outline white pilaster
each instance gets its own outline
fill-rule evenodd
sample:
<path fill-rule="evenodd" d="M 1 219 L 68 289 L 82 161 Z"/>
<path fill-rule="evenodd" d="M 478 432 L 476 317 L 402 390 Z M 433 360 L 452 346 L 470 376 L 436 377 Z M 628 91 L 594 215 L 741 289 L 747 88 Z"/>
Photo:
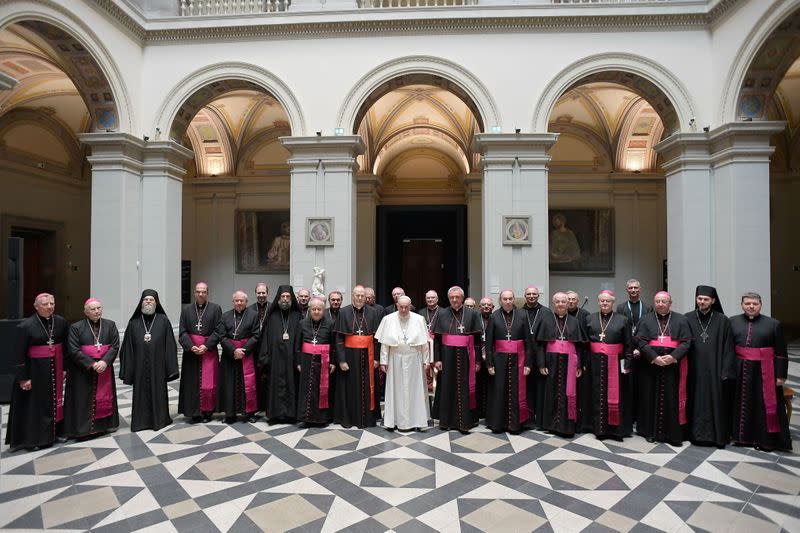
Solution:
<path fill-rule="evenodd" d="M 674 309 L 683 312 L 693 308 L 695 288 L 698 284 L 714 284 L 713 268 L 712 223 L 714 209 L 708 139 L 706 133 L 676 133 L 654 147 L 663 157 L 662 165 L 666 178 L 667 208 L 667 259 L 668 289 L 672 296 Z"/>
<path fill-rule="evenodd" d="M 80 140 L 91 147 L 91 155 L 87 157 L 92 169 L 90 279 L 91 295 L 102 300 L 104 307 L 104 316 L 117 322 L 119 328 L 124 328 L 133 309 L 139 299 L 141 284 L 138 267 L 140 258 L 142 197 L 141 192 L 141 181 L 144 141 L 131 135 L 120 133 L 88 133 L 80 136 Z"/>
<path fill-rule="evenodd" d="M 150 288 L 157 290 L 162 304 L 174 325 L 178 323 L 181 307 L 182 200 L 182 179 L 185 174 L 184 162 L 193 156 L 192 151 L 171 140 L 146 143 L 143 151 L 144 161 L 142 168 L 142 186 L 141 285 L 143 289 Z"/>
<path fill-rule="evenodd" d="M 343 292 L 348 296 L 355 281 L 356 267 L 356 198 L 355 175 L 358 168 L 356 157 L 364 151 L 364 145 L 360 136 L 309 137 L 282 137 L 281 142 L 291 154 L 288 162 L 291 167 L 291 193 L 290 218 L 292 230 L 291 236 L 290 279 L 293 285 L 310 287 L 313 277 L 313 266 L 325 268 L 325 293 L 336 287 L 347 288 Z M 306 246 L 306 220 L 310 217 L 330 217 L 334 219 L 334 246 Z"/>
<path fill-rule="evenodd" d="M 715 186 L 714 233 L 715 237 L 714 250 L 717 289 L 728 313 L 737 312 L 741 294 L 747 291 L 755 291 L 763 296 L 763 314 L 771 314 L 770 214 L 769 159 L 775 148 L 770 145 L 770 136 L 783 131 L 785 122 L 760 121 L 725 124 L 709 133 L 712 152 L 711 156 Z"/>
<path fill-rule="evenodd" d="M 511 288 L 519 296 L 524 287 L 534 282 L 544 294 L 548 293 L 549 264 L 548 257 L 548 163 L 550 159 L 548 152 L 557 139 L 558 134 L 548 133 L 533 134 L 478 134 L 475 138 L 475 147 L 482 154 L 483 177 L 482 195 L 483 291 L 495 299 L 504 288 Z M 531 216 L 531 246 L 511 246 L 503 244 L 503 217 L 508 215 Z"/>
<path fill-rule="evenodd" d="M 482 245 L 482 193 L 482 177 L 478 172 L 465 176 L 464 183 L 466 193 L 467 213 L 468 257 L 468 274 L 470 285 L 468 295 L 474 297 L 478 302 L 484 294 L 483 266 L 482 261 L 483 254 Z"/>
<path fill-rule="evenodd" d="M 355 282 L 374 287 L 376 271 L 376 228 L 377 224 L 376 215 L 378 177 L 370 174 L 357 176 L 357 237 L 358 247 L 356 261 L 357 266 Z M 348 286 L 343 289 L 350 290 Z"/>

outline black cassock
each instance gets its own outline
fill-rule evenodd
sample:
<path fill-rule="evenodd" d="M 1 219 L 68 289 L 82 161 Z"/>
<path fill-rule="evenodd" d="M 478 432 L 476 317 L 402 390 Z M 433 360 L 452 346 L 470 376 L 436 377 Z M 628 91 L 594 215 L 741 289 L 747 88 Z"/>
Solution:
<path fill-rule="evenodd" d="M 527 386 L 527 380 L 523 373 L 523 367 L 533 368 L 533 348 L 523 309 L 515 309 L 507 315 L 501 308 L 492 313 L 488 322 L 486 332 L 486 363 L 488 367 L 494 368 L 495 374 L 488 379 L 488 401 L 485 425 L 495 432 L 509 431 L 516 432 L 533 424 L 535 394 Z M 506 351 L 496 342 L 509 341 L 522 341 L 522 353 Z M 520 394 L 521 385 L 526 389 Z"/>
<path fill-rule="evenodd" d="M 234 418 L 238 413 L 252 415 L 258 410 L 258 399 L 257 382 L 258 376 L 256 348 L 259 340 L 258 314 L 248 307 L 241 313 L 236 313 L 233 309 L 224 313 L 217 325 L 216 333 L 222 348 L 222 355 L 220 361 L 218 388 L 218 405 L 217 410 L 225 412 L 227 418 Z M 241 359 L 235 359 L 234 350 L 240 347 L 244 349 L 246 355 Z"/>
<path fill-rule="evenodd" d="M 485 361 L 485 331 L 488 323 L 489 317 L 484 317 L 482 313 L 479 313 L 479 324 L 481 328 L 481 348 L 478 354 L 478 358 L 481 363 L 480 371 L 477 373 L 476 386 L 476 392 L 478 407 L 478 418 L 485 418 L 486 414 L 486 409 L 488 401 L 488 382 L 490 378 Z"/>
<path fill-rule="evenodd" d="M 637 369 L 636 379 L 638 391 L 638 410 L 637 433 L 643 437 L 680 446 L 687 436 L 688 426 L 688 409 L 683 396 L 688 394 L 688 353 L 692 340 L 690 328 L 686 316 L 672 312 L 661 318 L 655 313 L 646 314 L 639 323 L 634 341 L 640 350 L 642 360 Z M 659 366 L 653 362 L 658 356 L 671 354 L 678 362 L 665 366 Z M 663 344 L 660 337 L 664 335 Z"/>
<path fill-rule="evenodd" d="M 653 307 L 640 300 L 634 303 L 629 300 L 617 305 L 615 312 L 623 314 L 628 320 L 629 327 L 631 328 L 631 338 L 635 339 L 638 325 L 642 318 L 648 314 L 653 312 Z M 643 367 L 649 363 L 641 357 L 634 357 L 632 364 L 632 371 L 627 380 L 630 395 L 634 399 L 638 398 L 638 382 L 637 375 L 641 374 Z M 637 419 L 638 405 L 638 401 L 634 401 L 632 406 L 631 413 L 632 419 L 635 424 Z M 637 347 L 634 340 L 634 349 L 638 348 Z"/>
<path fill-rule="evenodd" d="M 265 337 L 262 341 L 261 346 L 260 366 L 266 370 L 267 378 L 266 401 L 266 415 L 268 419 L 282 420 L 295 419 L 297 415 L 297 390 L 299 377 L 294 364 L 295 354 L 301 345 L 300 329 L 301 313 L 297 308 L 293 307 L 286 311 L 280 310 L 275 299 L 269 311 L 265 323 Z"/>
<path fill-rule="evenodd" d="M 534 419 L 531 425 L 539 429 L 542 429 L 542 413 L 541 406 L 544 400 L 545 383 L 546 377 L 539 373 L 534 364 L 533 368 L 527 379 L 527 385 L 530 389 L 535 400 L 530 406 Z M 534 333 L 542 319 L 547 314 L 552 314 L 549 308 L 538 303 L 533 307 L 529 307 L 527 303 L 522 306 L 521 310 L 527 312 L 526 323 L 531 339 L 534 339 Z M 533 351 L 535 360 L 535 345 Z"/>
<path fill-rule="evenodd" d="M 376 364 L 380 360 L 380 344 L 373 338 L 380 321 L 376 310 L 366 305 L 357 311 L 351 304 L 340 310 L 334 325 L 336 336 L 336 352 L 337 366 L 342 363 L 347 363 L 350 369 L 346 371 L 339 369 L 335 373 L 337 377 L 334 406 L 334 421 L 346 428 L 354 426 L 361 428 L 375 426 L 380 414 L 379 382 L 378 369 L 369 366 L 369 348 L 348 347 L 344 345 L 355 341 L 368 342 L 363 338 L 367 337 L 373 348 L 373 359 Z"/>
<path fill-rule="evenodd" d="M 688 396 L 690 431 L 690 441 L 699 444 L 711 444 L 721 447 L 728 443 L 730 438 L 731 397 L 730 392 L 736 377 L 735 366 L 735 353 L 729 319 L 722 313 L 712 310 L 705 314 L 695 310 L 685 314 L 689 324 L 693 340 L 689 355 L 689 377 Z"/>
<path fill-rule="evenodd" d="M 752 321 L 743 314 L 732 317 L 730 321 L 735 347 L 737 351 L 736 366 L 737 383 L 735 387 L 734 412 L 732 433 L 734 444 L 749 446 L 756 446 L 765 450 L 792 450 L 792 444 L 783 396 L 783 386 L 775 386 L 775 413 L 773 417 L 773 432 L 769 431 L 765 398 L 770 392 L 762 387 L 764 374 L 769 374 L 769 368 L 763 368 L 760 360 L 746 359 L 740 353 L 743 348 L 772 348 L 774 353 L 771 369 L 775 379 L 786 379 L 788 370 L 787 346 L 779 322 L 771 317 L 759 315 Z"/>
<path fill-rule="evenodd" d="M 177 346 L 171 323 L 165 314 L 157 313 L 151 316 L 136 313 L 135 317 L 130 320 L 125 331 L 123 342 L 120 351 L 120 377 L 124 383 L 133 386 L 133 400 L 131 420 L 131 431 L 147 429 L 157 430 L 173 423 L 169 413 L 167 382 L 178 378 Z M 146 342 L 145 337 L 149 331 L 150 340 Z"/>
<path fill-rule="evenodd" d="M 333 323 L 325 313 L 319 322 L 314 322 L 309 316 L 300 321 L 300 346 L 295 355 L 295 364 L 300 366 L 300 373 L 298 391 L 297 419 L 302 422 L 316 424 L 327 424 L 332 420 L 333 408 L 333 398 L 331 386 L 335 376 L 330 372 L 330 365 L 336 365 L 335 346 L 331 344 Z M 324 355 L 313 352 L 324 345 L 328 348 L 327 364 L 323 364 Z M 328 391 L 323 395 L 323 390 Z"/>
<path fill-rule="evenodd" d="M 582 413 L 583 426 L 600 438 L 609 438 L 620 439 L 632 434 L 632 420 L 631 411 L 633 400 L 628 382 L 630 375 L 623 373 L 623 369 L 632 369 L 632 344 L 631 329 L 627 319 L 623 314 L 614 312 L 607 316 L 599 313 L 590 314 L 586 321 L 586 331 L 589 342 L 587 374 L 581 379 L 589 384 L 588 390 L 591 396 L 588 404 L 591 409 Z"/>
<path fill-rule="evenodd" d="M 64 318 L 55 314 L 47 321 L 35 313 L 17 325 L 19 351 L 14 354 L 15 362 L 15 379 L 13 384 L 6 440 L 12 450 L 51 445 L 63 432 L 63 403 L 59 405 L 55 387 L 59 381 L 63 386 L 63 372 L 59 377 L 57 368 L 68 369 L 67 344 L 68 326 Z M 19 382 L 31 379 L 31 389 L 27 391 L 20 389 Z M 51 327 L 53 343 L 52 348 L 47 344 Z M 40 358 L 51 353 L 55 355 Z"/>
<path fill-rule="evenodd" d="M 442 368 L 437 375 L 437 383 L 432 412 L 432 417 L 439 420 L 439 426 L 444 429 L 455 429 L 466 431 L 478 424 L 478 412 L 476 384 L 477 380 L 475 364 L 481 364 L 481 344 L 482 326 L 479 312 L 463 307 L 456 312 L 449 308 L 440 309 L 436 321 L 432 326 L 434 334 L 434 361 L 442 361 Z M 444 335 L 459 338 L 447 340 L 451 344 L 467 341 L 473 350 L 473 362 L 471 366 L 469 349 L 465 346 L 450 346 L 445 343 Z"/>
<path fill-rule="evenodd" d="M 75 323 L 70 327 L 68 344 L 72 364 L 67 375 L 65 406 L 64 435 L 71 437 L 81 437 L 117 429 L 119 421 L 113 364 L 120 350 L 120 339 L 117 326 L 113 321 L 101 318 L 98 328 L 85 319 Z M 108 366 L 100 375 L 91 367 L 101 359 Z"/>
<path fill-rule="evenodd" d="M 217 325 L 222 316 L 222 309 L 218 304 L 207 302 L 202 308 L 193 303 L 183 307 L 179 322 L 179 342 L 183 349 L 180 384 L 179 389 L 178 412 L 187 417 L 198 417 L 204 412 L 208 413 L 215 411 L 217 400 L 216 396 L 218 376 L 219 359 L 218 346 L 219 338 L 216 331 Z M 202 356 L 191 352 L 192 346 L 206 345 L 207 350 Z M 200 389 L 205 377 L 208 386 L 213 383 L 213 391 L 207 388 L 205 393 Z M 204 376 L 203 372 L 204 366 L 211 375 Z"/>
<path fill-rule="evenodd" d="M 536 372 L 545 367 L 548 371 L 543 384 L 544 390 L 542 404 L 535 407 L 541 412 L 542 429 L 564 436 L 572 436 L 580 426 L 580 409 L 582 393 L 581 383 L 584 377 L 577 378 L 577 369 L 586 366 L 586 339 L 584 328 L 576 317 L 568 313 L 559 322 L 553 311 L 544 315 L 533 333 L 536 343 Z M 568 386 L 571 370 L 575 375 L 574 390 L 570 391 Z M 552 342 L 568 341 L 561 349 Z M 574 349 L 574 358 L 571 364 L 568 351 Z"/>
<path fill-rule="evenodd" d="M 256 313 L 257 313 L 259 326 L 259 342 L 254 352 L 258 357 L 262 352 L 261 347 L 266 337 L 265 332 L 266 317 L 271 303 L 268 301 L 262 305 L 256 302 L 248 307 Z M 266 399 L 267 383 L 268 377 L 264 369 L 259 367 L 257 376 L 258 394 L 258 411 L 266 411 Z"/>
<path fill-rule="evenodd" d="M 591 372 L 591 366 L 592 360 L 587 350 L 585 358 L 583 362 L 583 369 L 586 379 L 580 379 L 578 383 L 580 387 L 580 403 L 579 407 L 580 415 L 580 424 L 578 430 L 580 432 L 593 432 L 591 416 L 583 416 L 583 413 L 592 413 L 592 399 L 593 395 L 592 388 L 592 380 L 587 378 Z M 585 331 L 590 313 L 582 307 L 578 307 L 574 310 L 568 310 L 569 314 L 577 319 L 580 326 Z"/>

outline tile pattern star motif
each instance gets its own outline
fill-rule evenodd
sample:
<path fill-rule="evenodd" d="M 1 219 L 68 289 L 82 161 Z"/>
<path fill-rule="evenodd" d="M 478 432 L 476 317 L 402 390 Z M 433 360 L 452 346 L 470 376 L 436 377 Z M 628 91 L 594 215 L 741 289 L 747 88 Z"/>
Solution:
<path fill-rule="evenodd" d="M 794 453 L 767 453 L 747 448 L 674 447 L 634 437 L 621 442 L 599 441 L 589 434 L 569 440 L 530 430 L 518 435 L 492 433 L 480 426 L 468 435 L 436 429 L 404 435 L 382 429 L 302 428 L 293 425 L 239 422 L 228 426 L 217 417 L 212 423 L 192 425 L 176 414 L 178 383 L 168 384 L 175 423 L 159 431 L 129 432 L 132 390 L 118 381 L 121 426 L 118 432 L 88 441 L 59 444 L 38 451 L 0 452 L 0 529 L 100 531 L 305 531 L 440 531 L 676 531 L 693 530 L 766 531 L 800 531 L 800 440 L 794 440 Z M 792 345 L 788 384 L 800 392 L 800 346 Z M 800 439 L 800 398 L 795 398 L 791 427 L 793 436 Z M 0 406 L 4 440 L 8 406 Z"/>

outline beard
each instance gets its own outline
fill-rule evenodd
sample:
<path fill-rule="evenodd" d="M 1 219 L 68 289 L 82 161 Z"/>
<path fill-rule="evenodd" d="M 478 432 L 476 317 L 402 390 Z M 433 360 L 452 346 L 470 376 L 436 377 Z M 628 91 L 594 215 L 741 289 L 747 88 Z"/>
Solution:
<path fill-rule="evenodd" d="M 280 301 L 278 303 L 279 308 L 283 311 L 286 311 L 290 309 L 291 305 L 291 303 L 290 302 Z"/>
<path fill-rule="evenodd" d="M 154 304 L 147 304 L 143 303 L 141 306 L 141 310 L 142 314 L 149 315 L 154 315 L 156 311 L 156 305 Z"/>

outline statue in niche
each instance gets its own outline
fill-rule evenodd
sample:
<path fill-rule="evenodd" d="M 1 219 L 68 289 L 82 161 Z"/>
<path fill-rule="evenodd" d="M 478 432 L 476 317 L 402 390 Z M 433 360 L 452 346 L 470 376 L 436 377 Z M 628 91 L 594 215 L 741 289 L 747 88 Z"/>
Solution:
<path fill-rule="evenodd" d="M 325 269 L 314 265 L 314 278 L 311 286 L 311 290 L 312 296 L 318 296 L 324 298 L 325 294 L 324 285 L 324 279 Z"/>

